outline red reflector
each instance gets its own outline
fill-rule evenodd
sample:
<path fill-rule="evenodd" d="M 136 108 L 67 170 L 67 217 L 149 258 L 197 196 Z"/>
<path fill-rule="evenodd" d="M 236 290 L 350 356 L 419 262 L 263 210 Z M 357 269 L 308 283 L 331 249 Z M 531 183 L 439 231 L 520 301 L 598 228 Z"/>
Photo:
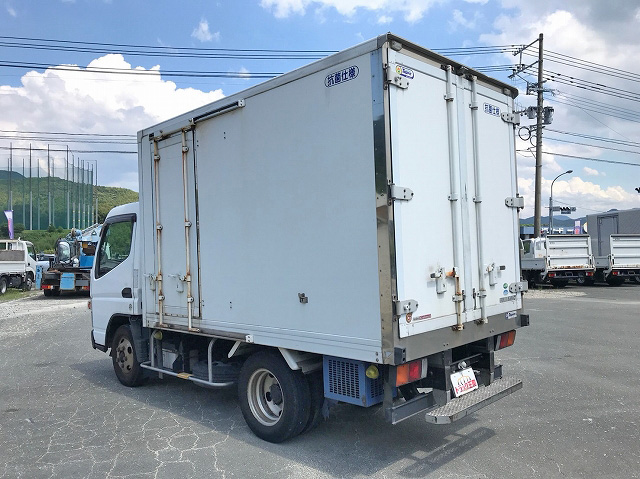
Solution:
<path fill-rule="evenodd" d="M 496 347 L 496 351 L 507 347 L 513 345 L 515 341 L 516 331 L 512 329 L 512 331 L 507 332 L 497 336 Z"/>
<path fill-rule="evenodd" d="M 613 271 L 612 274 L 617 276 L 619 273 L 618 271 Z"/>
<path fill-rule="evenodd" d="M 88 286 L 84 286 L 83 285 L 82 290 L 87 291 L 91 290 L 90 289 L 90 287 Z"/>
<path fill-rule="evenodd" d="M 556 276 L 555 273 L 549 273 L 549 275 L 547 276 L 551 277 L 555 277 Z"/>
<path fill-rule="evenodd" d="M 421 377 L 421 361 L 416 361 L 409 363 L 409 380 L 411 381 L 415 381 L 420 379 Z"/>
<path fill-rule="evenodd" d="M 591 272 L 587 272 L 586 275 L 587 276 L 593 276 L 594 274 L 594 273 L 590 271 Z"/>

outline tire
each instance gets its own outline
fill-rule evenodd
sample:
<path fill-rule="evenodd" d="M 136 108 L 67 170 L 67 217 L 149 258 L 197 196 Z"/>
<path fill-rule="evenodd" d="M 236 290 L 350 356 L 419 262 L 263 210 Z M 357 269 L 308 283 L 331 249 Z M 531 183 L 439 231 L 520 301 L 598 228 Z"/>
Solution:
<path fill-rule="evenodd" d="M 568 280 L 551 280 L 551 283 L 554 288 L 564 288 L 567 286 L 568 282 Z"/>
<path fill-rule="evenodd" d="M 613 276 L 611 276 L 606 279 L 607 284 L 611 286 L 621 286 L 624 282 L 624 278 L 617 277 Z"/>
<path fill-rule="evenodd" d="M 6 293 L 8 285 L 7 284 L 7 280 L 5 277 L 1 277 L 3 278 L 0 278 L 0 295 L 4 295 Z"/>
<path fill-rule="evenodd" d="M 56 297 L 60 296 L 61 292 L 62 291 L 58 288 L 54 288 L 56 289 L 51 290 L 51 295 L 55 297 Z"/>
<path fill-rule="evenodd" d="M 32 273 L 27 273 L 26 279 L 23 282 L 21 286 L 22 286 L 23 291 L 29 291 L 32 289 L 33 285 L 33 278 L 31 274 Z"/>
<path fill-rule="evenodd" d="M 269 442 L 278 443 L 299 435 L 307 425 L 310 417 L 311 399 L 309 384 L 301 371 L 292 371 L 280 354 L 273 351 L 260 351 L 249 357 L 244 363 L 240 372 L 238 391 L 241 410 L 247 424 L 257 437 Z"/>
<path fill-rule="evenodd" d="M 303 428 L 302 433 L 304 433 L 313 429 L 319 425 L 323 417 L 322 410 L 324 402 L 324 380 L 322 371 L 319 371 L 309 374 L 306 378 L 309 385 L 310 394 L 311 398 L 309 418 L 305 427 Z"/>
<path fill-rule="evenodd" d="M 143 371 L 137 359 L 132 334 L 129 325 L 122 325 L 116 330 L 111 347 L 111 353 L 114 370 L 119 381 L 124 385 L 130 387 L 140 386 L 143 380 Z"/>
<path fill-rule="evenodd" d="M 579 275 L 576 280 L 576 283 L 579 285 L 583 286 L 587 284 L 587 279 L 585 275 Z"/>
<path fill-rule="evenodd" d="M 634 279 L 635 282 L 640 284 L 640 276 L 635 276 Z"/>
<path fill-rule="evenodd" d="M 53 296 L 53 290 L 48 289 L 44 289 L 46 290 L 43 290 L 44 294 L 44 296 L 49 297 Z"/>

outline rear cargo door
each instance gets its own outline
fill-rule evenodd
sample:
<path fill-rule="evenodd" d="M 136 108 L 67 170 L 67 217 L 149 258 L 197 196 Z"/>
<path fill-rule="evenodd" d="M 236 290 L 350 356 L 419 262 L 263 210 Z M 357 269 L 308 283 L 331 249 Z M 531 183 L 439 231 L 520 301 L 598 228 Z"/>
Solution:
<path fill-rule="evenodd" d="M 190 307 L 194 318 L 200 317 L 200 306 L 198 290 L 197 246 L 194 160 L 191 129 L 184 133 L 185 151 L 183 151 L 183 133 L 179 131 L 157 142 L 157 153 L 160 159 L 153 162 L 157 170 L 157 182 L 154 186 L 154 217 L 158 219 L 159 226 L 156 226 L 156 241 L 159 235 L 160 250 L 156 250 L 156 278 L 161 272 L 162 278 L 162 292 L 156 287 L 155 292 L 157 313 L 160 303 L 163 305 L 164 322 L 169 323 L 183 324 Z M 188 294 L 188 284 L 191 279 L 191 301 Z M 183 166 L 186 170 L 186 183 L 183 179 Z M 160 302 L 157 298 L 160 294 L 165 298 Z M 150 151 L 153 151 L 153 139 Z"/>
<path fill-rule="evenodd" d="M 446 73 L 440 66 L 400 53 L 389 51 L 389 65 L 398 80 L 389 84 L 392 163 L 396 252 L 398 307 L 404 306 L 406 301 L 419 304 L 414 313 L 400 316 L 399 335 L 405 337 L 472 321 L 481 318 L 480 290 L 484 289 L 485 315 L 514 311 L 520 305 L 520 296 L 509 292 L 509 285 L 520 280 L 517 234 L 517 210 L 506 206 L 505 199 L 515 196 L 516 187 L 513 154 L 513 126 L 501 119 L 500 112 L 509 110 L 509 97 L 478 84 L 476 121 L 479 131 L 476 148 L 473 141 L 470 82 L 453 74 L 448 95 Z M 480 222 L 474 201 L 476 184 L 474 160 L 479 163 L 479 182 L 484 188 L 479 198 Z M 413 192 L 412 199 L 400 197 L 407 187 Z"/>
<path fill-rule="evenodd" d="M 592 264 L 590 246 L 590 239 L 588 235 L 551 235 L 546 238 L 547 246 L 547 261 L 549 270 L 566 269 L 576 269 L 591 268 Z"/>

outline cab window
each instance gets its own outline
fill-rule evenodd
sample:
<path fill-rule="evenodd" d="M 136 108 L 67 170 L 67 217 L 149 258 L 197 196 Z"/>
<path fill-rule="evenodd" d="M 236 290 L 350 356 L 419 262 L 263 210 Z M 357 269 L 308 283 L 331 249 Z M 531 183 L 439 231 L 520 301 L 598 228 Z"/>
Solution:
<path fill-rule="evenodd" d="M 131 251 L 133 224 L 131 219 L 110 223 L 103 227 L 102 238 L 98 254 L 96 269 L 96 278 L 99 278 L 115 268 L 127 258 Z"/>

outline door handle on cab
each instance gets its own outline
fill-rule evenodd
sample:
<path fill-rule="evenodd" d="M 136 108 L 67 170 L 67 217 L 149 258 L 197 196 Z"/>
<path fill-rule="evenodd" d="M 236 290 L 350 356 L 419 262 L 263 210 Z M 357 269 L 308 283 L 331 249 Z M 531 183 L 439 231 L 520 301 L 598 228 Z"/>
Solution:
<path fill-rule="evenodd" d="M 127 288 L 122 289 L 122 290 L 121 294 L 123 298 L 132 298 L 132 289 L 127 287 Z"/>

